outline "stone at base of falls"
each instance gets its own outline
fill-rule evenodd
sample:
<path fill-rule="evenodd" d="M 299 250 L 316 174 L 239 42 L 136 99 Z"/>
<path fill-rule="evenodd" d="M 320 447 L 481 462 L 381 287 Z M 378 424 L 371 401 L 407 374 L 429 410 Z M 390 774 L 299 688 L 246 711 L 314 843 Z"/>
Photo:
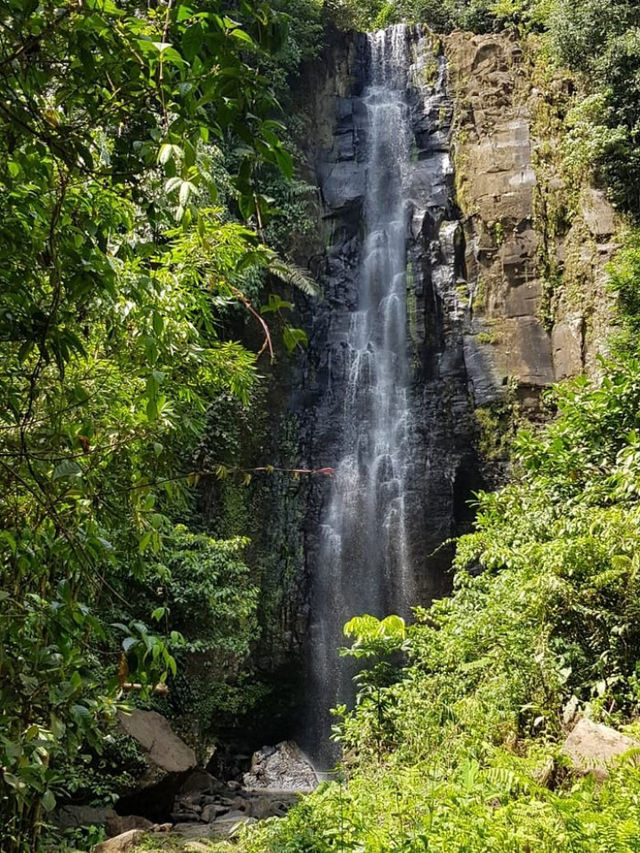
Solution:
<path fill-rule="evenodd" d="M 168 830 L 143 817 L 135 815 L 120 816 L 113 808 L 68 805 L 61 808 L 54 817 L 54 821 L 57 826 L 63 829 L 95 826 L 104 827 L 107 837 L 112 838 L 118 836 L 135 829 L 156 832 Z"/>
<path fill-rule="evenodd" d="M 571 760 L 574 770 L 583 775 L 591 773 L 599 780 L 605 780 L 609 774 L 609 768 L 619 757 L 630 749 L 640 747 L 639 742 L 607 726 L 595 723 L 583 717 L 573 729 L 565 741 L 561 752 Z"/>
<path fill-rule="evenodd" d="M 286 791 L 263 788 L 249 791 L 242 788 L 236 781 L 232 780 L 225 784 L 196 770 L 187 780 L 176 798 L 171 816 L 174 823 L 181 825 L 207 824 L 229 819 L 235 815 L 261 820 L 271 817 L 282 817 L 297 802 L 298 792 L 290 790 Z M 196 784 L 199 779 L 202 785 L 198 788 Z"/>
<path fill-rule="evenodd" d="M 117 817 L 115 810 L 110 808 L 97 807 L 81 805 L 67 805 L 59 809 L 54 816 L 54 821 L 56 825 L 63 829 L 87 826 L 104 826 L 111 819 Z"/>
<path fill-rule="evenodd" d="M 163 771 L 171 773 L 183 773 L 195 767 L 197 762 L 194 751 L 180 738 L 176 735 L 167 719 L 157 712 L 134 709 L 131 713 L 118 712 L 118 720 L 124 731 L 136 740 L 145 751 L 150 762 Z"/>
<path fill-rule="evenodd" d="M 284 741 L 273 747 L 266 746 L 253 754 L 250 772 L 244 775 L 243 779 L 244 785 L 247 789 L 270 789 L 280 791 L 292 791 L 307 792 L 312 791 L 318 786 L 318 778 L 310 762 L 296 743 L 292 741 Z"/>
<path fill-rule="evenodd" d="M 122 816 L 115 814 L 107 819 L 105 827 L 107 838 L 116 837 L 134 829 L 149 831 L 153 829 L 154 824 L 146 818 L 134 815 Z"/>
<path fill-rule="evenodd" d="M 222 792 L 226 789 L 231 787 L 230 783 L 224 784 L 208 772 L 202 768 L 195 768 L 187 777 L 180 788 L 179 797 L 185 797 L 193 794 L 200 795 L 209 795 Z"/>
<path fill-rule="evenodd" d="M 145 834 L 143 830 L 139 829 L 134 829 L 100 843 L 94 848 L 94 853 L 126 853 L 131 850 L 143 839 Z"/>

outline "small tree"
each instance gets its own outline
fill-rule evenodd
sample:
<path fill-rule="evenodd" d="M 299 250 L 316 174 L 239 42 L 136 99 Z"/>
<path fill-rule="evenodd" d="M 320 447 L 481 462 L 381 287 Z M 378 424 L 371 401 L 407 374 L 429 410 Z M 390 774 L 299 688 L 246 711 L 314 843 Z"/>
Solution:
<path fill-rule="evenodd" d="M 378 761 L 392 742 L 394 729 L 391 712 L 394 702 L 391 687 L 399 678 L 402 671 L 393 658 L 409 650 L 410 642 L 408 638 L 405 620 L 396 615 L 390 615 L 381 620 L 368 614 L 352 618 L 344 627 L 345 636 L 354 638 L 351 648 L 342 648 L 339 655 L 365 660 L 368 664 L 353 678 L 358 687 L 356 700 L 360 734 L 357 738 L 360 749 L 372 744 Z M 344 724 L 336 734 L 338 740 L 351 740 L 349 720 L 345 719 Z M 337 711 L 344 716 L 346 710 L 343 706 Z"/>

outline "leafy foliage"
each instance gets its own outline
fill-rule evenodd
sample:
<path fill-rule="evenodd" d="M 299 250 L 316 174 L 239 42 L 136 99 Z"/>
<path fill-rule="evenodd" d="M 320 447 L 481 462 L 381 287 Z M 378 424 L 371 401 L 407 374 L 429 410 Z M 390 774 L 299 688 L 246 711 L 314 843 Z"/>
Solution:
<path fill-rule="evenodd" d="M 291 178 L 293 161 L 280 140 L 276 96 L 259 66 L 287 40 L 287 20 L 265 2 L 209 0 L 195 8 L 183 0 L 154 4 L 100 0 L 28 3 L 9 0 L 1 6 L 0 177 L 3 201 L 0 213 L 0 487 L 0 585 L 2 648 L 0 655 L 0 842 L 6 852 L 36 849 L 41 828 L 59 797 L 80 784 L 73 762 L 84 749 L 100 754 L 126 678 L 147 690 L 176 673 L 175 655 L 195 652 L 180 603 L 198 593 L 207 601 L 201 633 L 220 664 L 237 669 L 247 647 L 256 594 L 234 543 L 212 543 L 173 529 L 177 517 L 188 517 L 195 480 L 191 459 L 211 401 L 223 393 L 248 402 L 256 381 L 256 355 L 223 334 L 222 317 L 237 304 L 259 316 L 243 291 L 278 261 L 250 226 L 264 223 L 270 204 L 259 191 L 259 171 L 269 168 Z M 163 564 L 167 595 L 161 608 L 148 593 Z"/>
<path fill-rule="evenodd" d="M 256 634 L 258 593 L 249 568 L 241 558 L 248 539 L 215 540 L 204 534 L 194 534 L 181 524 L 173 532 L 157 564 L 150 569 L 140 594 L 140 602 L 163 627 L 165 635 L 178 634 L 183 640 L 175 651 L 180 677 L 172 681 L 170 699 L 171 709 L 192 724 L 197 744 L 210 743 L 218 725 L 234 717 L 238 710 L 251 706 L 251 691 L 246 683 L 245 663 Z"/>
<path fill-rule="evenodd" d="M 272 823 L 249 835 L 248 851 L 346 850 L 596 850 L 635 851 L 638 828 L 636 811 L 627 809 L 638 783 L 638 770 L 632 754 L 602 787 L 572 778 L 559 752 L 565 704 L 620 727 L 636 718 L 640 705 L 638 666 L 640 655 L 638 564 L 640 517 L 638 417 L 640 398 L 640 369 L 635 359 L 608 365 L 602 381 L 592 385 L 582 378 L 553 392 L 558 418 L 537 434 L 522 432 L 516 442 L 516 474 L 512 483 L 497 494 L 480 494 L 476 531 L 460 540 L 456 560 L 458 571 L 454 595 L 418 611 L 405 639 L 371 617 L 359 617 L 346 627 L 355 640 L 351 653 L 377 657 L 402 645 L 410 660 L 378 680 L 374 669 L 361 675 L 357 706 L 339 725 L 348 782 L 325 785 L 281 823 Z"/>
<path fill-rule="evenodd" d="M 325 0 L 325 11 L 334 23 L 342 28 L 375 29 L 405 20 L 429 24 L 437 32 L 448 32 L 457 28 L 483 32 L 502 29 L 506 26 L 513 27 L 525 26 L 539 28 L 544 22 L 549 6 L 549 0 L 439 0 L 359 0 Z"/>

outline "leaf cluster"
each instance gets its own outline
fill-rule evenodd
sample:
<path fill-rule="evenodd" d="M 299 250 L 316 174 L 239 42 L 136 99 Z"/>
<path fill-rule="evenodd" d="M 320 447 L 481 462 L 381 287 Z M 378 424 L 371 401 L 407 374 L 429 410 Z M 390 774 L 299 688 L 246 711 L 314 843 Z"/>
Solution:
<path fill-rule="evenodd" d="M 573 776 L 560 752 L 566 707 L 621 728 L 632 723 L 639 711 L 640 633 L 638 444 L 639 365 L 629 356 L 604 366 L 601 381 L 576 380 L 553 391 L 558 417 L 542 430 L 520 433 L 515 446 L 516 466 L 512 483 L 496 494 L 479 494 L 476 531 L 460 539 L 456 559 L 457 574 L 454 595 L 415 612 L 416 620 L 404 634 L 391 629 L 402 622 L 358 617 L 346 627 L 356 641 L 351 652 L 371 661 L 386 660 L 397 642 L 407 646 L 408 662 L 394 661 L 394 673 L 385 681 L 362 674 L 359 702 L 351 713 L 342 708 L 338 734 L 343 746 L 347 783 L 327 784 L 283 820 L 250 833 L 248 851 L 345 850 L 530 850 L 630 851 L 637 850 L 637 810 L 628 807 L 637 790 L 638 770 L 633 750 L 603 786 Z"/>

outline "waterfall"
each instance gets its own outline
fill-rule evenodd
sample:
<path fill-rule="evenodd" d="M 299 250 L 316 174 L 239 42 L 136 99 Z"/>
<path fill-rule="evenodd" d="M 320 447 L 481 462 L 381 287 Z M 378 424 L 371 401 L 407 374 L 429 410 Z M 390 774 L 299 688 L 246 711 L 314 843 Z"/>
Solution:
<path fill-rule="evenodd" d="M 412 436 L 409 386 L 406 284 L 408 213 L 407 182 L 411 153 L 411 129 L 406 93 L 408 50 L 405 28 L 401 26 L 369 35 L 371 82 L 361 98 L 366 112 L 365 125 L 368 130 L 362 256 L 357 274 L 358 300 L 350 316 L 346 355 L 344 397 L 341 428 L 342 450 L 322 530 L 321 560 L 328 568 L 326 595 L 335 613 L 347 613 L 346 602 L 359 611 L 405 610 L 412 597 L 408 559 L 405 497 L 411 463 Z"/>
<path fill-rule="evenodd" d="M 314 462 L 335 466 L 335 477 L 318 499 L 308 559 L 312 581 L 308 651 L 310 675 L 309 715 L 312 723 L 305 743 L 320 764 L 330 765 L 334 753 L 326 747 L 330 723 L 328 708 L 351 698 L 353 667 L 336 653 L 343 641 L 342 626 L 350 617 L 366 612 L 379 617 L 396 612 L 408 618 L 412 604 L 424 603 L 427 548 L 442 542 L 451 532 L 451 512 L 435 505 L 427 481 L 434 468 L 433 482 L 450 497 L 453 474 L 437 457 L 441 423 L 444 354 L 443 304 L 456 312 L 455 218 L 451 214 L 451 166 L 447 142 L 452 113 L 445 89 L 445 61 L 435 50 L 426 31 L 400 24 L 368 35 L 361 45 L 362 86 L 342 109 L 343 115 L 320 183 L 333 220 L 334 242 L 328 252 L 329 283 L 324 312 L 317 319 L 314 341 L 320 390 L 312 427 L 315 437 Z M 434 383 L 424 380 L 435 373 Z"/>

